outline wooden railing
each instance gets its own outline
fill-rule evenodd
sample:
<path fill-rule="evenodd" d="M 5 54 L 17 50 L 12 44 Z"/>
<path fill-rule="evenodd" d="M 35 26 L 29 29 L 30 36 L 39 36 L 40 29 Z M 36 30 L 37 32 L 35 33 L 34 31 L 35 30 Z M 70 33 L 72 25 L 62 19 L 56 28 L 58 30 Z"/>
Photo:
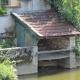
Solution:
<path fill-rule="evenodd" d="M 39 54 L 43 54 L 54 53 L 62 52 L 67 51 L 73 51 L 73 49 L 62 49 L 58 50 L 54 50 L 46 51 L 41 51 L 37 53 Z"/>

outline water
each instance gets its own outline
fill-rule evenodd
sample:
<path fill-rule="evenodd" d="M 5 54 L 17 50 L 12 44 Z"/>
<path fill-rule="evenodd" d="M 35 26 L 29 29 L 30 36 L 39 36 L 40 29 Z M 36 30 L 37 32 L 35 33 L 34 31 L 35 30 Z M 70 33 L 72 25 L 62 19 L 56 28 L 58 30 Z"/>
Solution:
<path fill-rule="evenodd" d="M 73 70 L 64 69 L 60 69 L 50 70 L 46 71 L 48 70 L 44 71 L 38 73 L 40 74 L 33 75 L 21 76 L 19 76 L 19 80 L 80 80 L 80 68 L 76 69 L 71 69 Z"/>

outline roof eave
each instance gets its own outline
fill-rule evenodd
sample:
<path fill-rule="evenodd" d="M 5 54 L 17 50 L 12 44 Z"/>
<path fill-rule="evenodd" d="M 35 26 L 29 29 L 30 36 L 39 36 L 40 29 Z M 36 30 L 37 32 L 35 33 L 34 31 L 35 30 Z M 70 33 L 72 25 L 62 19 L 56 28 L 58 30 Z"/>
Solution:
<path fill-rule="evenodd" d="M 24 20 L 19 16 L 15 13 L 11 13 L 11 15 L 15 20 L 20 21 L 20 23 L 24 25 L 25 27 L 26 25 L 25 29 L 26 27 L 34 36 L 38 38 L 42 38 L 44 36 L 40 34 L 33 28 L 26 22 L 24 21 L 26 20 Z"/>

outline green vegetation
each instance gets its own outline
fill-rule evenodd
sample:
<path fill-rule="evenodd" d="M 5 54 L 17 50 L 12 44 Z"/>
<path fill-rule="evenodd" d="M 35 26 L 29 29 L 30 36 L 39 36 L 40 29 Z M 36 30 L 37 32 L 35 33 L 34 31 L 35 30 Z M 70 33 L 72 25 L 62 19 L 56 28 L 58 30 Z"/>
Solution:
<path fill-rule="evenodd" d="M 3 15 L 7 13 L 7 12 L 4 6 L 8 4 L 8 0 L 1 0 L 0 6 L 1 4 L 0 9 L 0 15 Z"/>
<path fill-rule="evenodd" d="M 9 48 L 13 47 L 13 42 L 9 39 L 4 39 L 1 44 L 0 47 L 1 48 Z"/>
<path fill-rule="evenodd" d="M 0 15 L 6 14 L 8 12 L 4 9 L 0 8 Z"/>
<path fill-rule="evenodd" d="M 80 28 L 80 0 L 46 0 L 47 3 L 54 6 L 54 8 L 60 12 L 62 16 L 75 25 L 79 28 Z"/>
<path fill-rule="evenodd" d="M 51 5 L 52 6 L 53 5 L 52 9 L 53 8 L 56 9 L 59 13 L 60 11 L 60 13 L 63 17 L 74 25 L 76 26 L 76 29 L 77 27 L 80 31 L 80 0 L 45 0 L 46 2 L 47 3 Z M 76 55 L 80 56 L 80 36 L 77 36 L 76 41 L 77 41 L 76 44 Z"/>
<path fill-rule="evenodd" d="M 10 66 L 12 66 L 12 64 L 8 56 L 8 53 L 5 54 L 1 53 L 0 54 L 0 80 L 18 80 L 15 74 L 14 73 L 14 69 Z"/>
<path fill-rule="evenodd" d="M 76 36 L 76 45 L 74 49 L 74 51 L 76 56 L 80 56 L 80 36 Z"/>
<path fill-rule="evenodd" d="M 3 64 L 0 64 L 0 80 L 17 80 L 17 79 L 14 74 L 14 72 L 11 68 L 10 66 L 7 66 Z"/>
<path fill-rule="evenodd" d="M 1 0 L 1 6 L 4 7 L 4 5 L 8 5 L 8 0 Z"/>

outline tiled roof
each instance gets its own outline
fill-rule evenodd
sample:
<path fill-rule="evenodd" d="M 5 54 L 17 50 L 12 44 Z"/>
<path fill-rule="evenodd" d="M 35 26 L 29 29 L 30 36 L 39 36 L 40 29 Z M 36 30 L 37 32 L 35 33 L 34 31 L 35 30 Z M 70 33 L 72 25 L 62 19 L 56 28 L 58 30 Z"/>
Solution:
<path fill-rule="evenodd" d="M 80 33 L 71 23 L 67 22 L 64 18 L 60 16 L 58 12 L 54 11 L 47 11 L 43 12 L 39 12 L 27 13 L 18 14 L 17 18 L 22 19 L 20 20 L 24 20 L 22 21 L 29 25 L 28 27 L 29 27 L 40 36 L 43 37 L 49 37 L 62 36 L 75 35 L 80 34 Z"/>

